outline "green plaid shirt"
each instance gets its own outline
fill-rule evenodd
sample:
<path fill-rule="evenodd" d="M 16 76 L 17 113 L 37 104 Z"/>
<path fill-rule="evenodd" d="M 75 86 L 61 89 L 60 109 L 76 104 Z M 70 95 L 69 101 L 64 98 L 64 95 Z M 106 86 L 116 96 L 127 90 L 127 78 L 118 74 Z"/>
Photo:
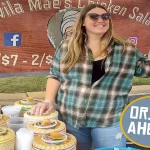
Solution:
<path fill-rule="evenodd" d="M 104 76 L 97 81 L 91 86 L 92 76 L 92 72 L 93 64 L 88 56 L 91 56 L 92 54 L 91 50 L 85 46 L 86 50 L 86 61 L 82 65 L 79 61 L 68 73 L 63 73 L 63 64 L 60 63 L 65 54 L 67 50 L 67 41 L 65 41 L 57 48 L 50 71 L 49 78 L 53 78 L 60 81 L 61 85 L 58 91 L 56 99 L 56 103 L 58 104 L 60 113 L 65 121 L 77 128 L 82 127 L 105 127 L 114 125 L 119 122 L 120 117 L 121 113 L 124 108 L 129 102 L 128 93 L 130 92 L 132 85 L 132 80 L 134 75 L 137 76 L 150 77 L 150 60 L 146 60 L 146 59 L 139 50 L 130 46 L 127 46 L 124 54 L 122 50 L 122 45 L 113 41 L 108 49 L 109 54 L 105 62 L 105 72 Z"/>

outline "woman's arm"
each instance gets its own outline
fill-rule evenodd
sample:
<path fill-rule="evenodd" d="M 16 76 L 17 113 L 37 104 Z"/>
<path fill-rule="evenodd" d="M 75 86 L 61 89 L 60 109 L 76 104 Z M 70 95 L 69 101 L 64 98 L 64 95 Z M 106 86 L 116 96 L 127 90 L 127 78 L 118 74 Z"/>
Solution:
<path fill-rule="evenodd" d="M 56 96 L 59 88 L 61 84 L 58 80 L 52 78 L 48 78 L 46 87 L 45 100 L 45 101 L 53 103 L 55 103 Z"/>
<path fill-rule="evenodd" d="M 48 76 L 46 88 L 45 99 L 44 101 L 39 103 L 32 108 L 31 113 L 31 114 L 42 115 L 44 113 L 50 113 L 54 108 L 55 110 L 55 101 L 57 94 L 59 88 L 61 84 L 60 81 L 60 53 L 61 49 L 60 51 L 60 46 L 59 46 L 56 51 L 52 64 L 50 70 L 50 72 Z"/>
<path fill-rule="evenodd" d="M 135 74 L 133 75 L 140 77 L 150 77 L 150 52 L 149 50 L 148 57 L 149 58 L 144 57 L 142 53 L 138 50 L 136 48 L 136 57 L 137 59 L 136 63 Z"/>
<path fill-rule="evenodd" d="M 39 103 L 34 106 L 30 112 L 31 114 L 42 115 L 44 113 L 49 113 L 53 110 L 55 109 L 56 105 L 55 106 L 55 101 L 58 90 L 60 86 L 60 82 L 59 81 L 52 78 L 48 78 L 47 83 L 46 90 L 45 99 L 44 101 Z"/>

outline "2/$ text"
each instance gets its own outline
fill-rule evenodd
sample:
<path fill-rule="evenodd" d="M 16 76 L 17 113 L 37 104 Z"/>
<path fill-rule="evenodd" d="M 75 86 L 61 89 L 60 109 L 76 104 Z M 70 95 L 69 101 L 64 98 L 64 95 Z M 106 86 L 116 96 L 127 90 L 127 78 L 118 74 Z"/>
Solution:
<path fill-rule="evenodd" d="M 130 122 L 127 133 L 129 134 L 140 135 L 150 135 L 150 121 L 149 108 L 147 107 L 131 106 L 130 117 L 131 122 Z"/>

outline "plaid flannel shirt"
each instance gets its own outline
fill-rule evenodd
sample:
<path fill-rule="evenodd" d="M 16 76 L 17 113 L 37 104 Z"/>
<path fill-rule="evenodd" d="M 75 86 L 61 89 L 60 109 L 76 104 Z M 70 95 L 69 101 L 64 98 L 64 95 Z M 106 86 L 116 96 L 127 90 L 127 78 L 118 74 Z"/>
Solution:
<path fill-rule="evenodd" d="M 89 58 L 92 54 L 91 50 L 85 46 L 86 48 L 86 61 L 83 63 L 77 62 L 73 68 L 67 73 L 63 73 L 63 65 L 61 61 L 65 54 L 67 50 L 67 41 L 63 41 L 57 49 L 54 57 L 52 65 L 50 71 L 49 78 L 53 78 L 60 81 L 61 85 L 58 92 L 56 99 L 56 103 L 58 104 L 60 113 L 65 121 L 77 128 L 82 127 L 105 127 L 114 125 L 119 122 L 121 113 L 124 108 L 129 102 L 128 94 L 132 87 L 132 80 L 134 75 L 137 76 L 150 77 L 150 60 L 146 60 L 146 59 L 139 50 L 130 46 L 127 46 L 124 54 L 122 50 L 122 45 L 113 41 L 108 51 L 109 53 L 106 59 L 105 64 L 105 72 L 104 76 L 97 81 L 91 86 L 92 77 L 92 73 L 93 63 Z"/>

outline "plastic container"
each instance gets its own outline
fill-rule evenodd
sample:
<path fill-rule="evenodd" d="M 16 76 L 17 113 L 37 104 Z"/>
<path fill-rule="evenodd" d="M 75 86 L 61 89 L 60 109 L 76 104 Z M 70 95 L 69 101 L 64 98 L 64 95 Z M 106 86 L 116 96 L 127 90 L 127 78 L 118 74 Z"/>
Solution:
<path fill-rule="evenodd" d="M 2 107 L 2 110 L 3 114 L 9 116 L 10 118 L 13 117 L 19 117 L 20 115 L 20 111 L 21 109 L 20 108 L 13 105 L 9 105 L 11 106 L 6 106 Z"/>
<path fill-rule="evenodd" d="M 12 130 L 8 128 L 2 127 L 0 127 L 0 150 L 14 150 L 15 146 L 15 132 Z"/>
<path fill-rule="evenodd" d="M 48 114 L 43 114 L 40 116 L 35 115 L 31 115 L 29 111 L 24 114 L 24 118 L 30 119 L 28 120 L 31 122 L 35 122 L 42 121 L 46 119 L 51 119 L 58 120 L 58 111 L 55 110 L 50 113 Z"/>
<path fill-rule="evenodd" d="M 15 150 L 31 150 L 32 148 L 32 144 L 34 137 L 34 133 L 33 132 L 28 130 L 29 129 L 23 128 L 19 129 L 16 133 L 16 139 Z"/>
<path fill-rule="evenodd" d="M 8 128 L 10 128 L 14 131 L 16 132 L 21 128 L 26 128 L 28 123 L 28 119 L 27 119 L 20 117 L 14 117 L 10 118 L 10 119 L 6 121 Z"/>
<path fill-rule="evenodd" d="M 63 133 L 66 133 L 66 126 L 64 122 L 57 120 L 53 120 L 49 119 L 52 121 L 56 122 L 56 126 L 54 123 L 54 126 L 49 127 L 51 126 L 41 126 L 38 124 L 42 122 L 43 121 L 33 123 L 29 123 L 27 126 L 28 129 L 32 131 L 33 131 L 36 136 L 38 135 L 42 135 L 41 136 L 48 133 L 55 131 Z"/>
<path fill-rule="evenodd" d="M 77 150 L 76 147 L 77 142 L 76 138 L 72 135 L 67 133 L 64 134 L 68 137 L 67 138 L 64 142 L 55 143 L 51 144 L 49 142 L 45 142 L 44 137 L 46 136 L 47 138 L 48 134 L 45 135 L 41 137 L 42 136 L 35 136 L 35 138 L 34 138 L 32 146 L 32 150 L 43 150 L 41 149 L 48 150 Z"/>

